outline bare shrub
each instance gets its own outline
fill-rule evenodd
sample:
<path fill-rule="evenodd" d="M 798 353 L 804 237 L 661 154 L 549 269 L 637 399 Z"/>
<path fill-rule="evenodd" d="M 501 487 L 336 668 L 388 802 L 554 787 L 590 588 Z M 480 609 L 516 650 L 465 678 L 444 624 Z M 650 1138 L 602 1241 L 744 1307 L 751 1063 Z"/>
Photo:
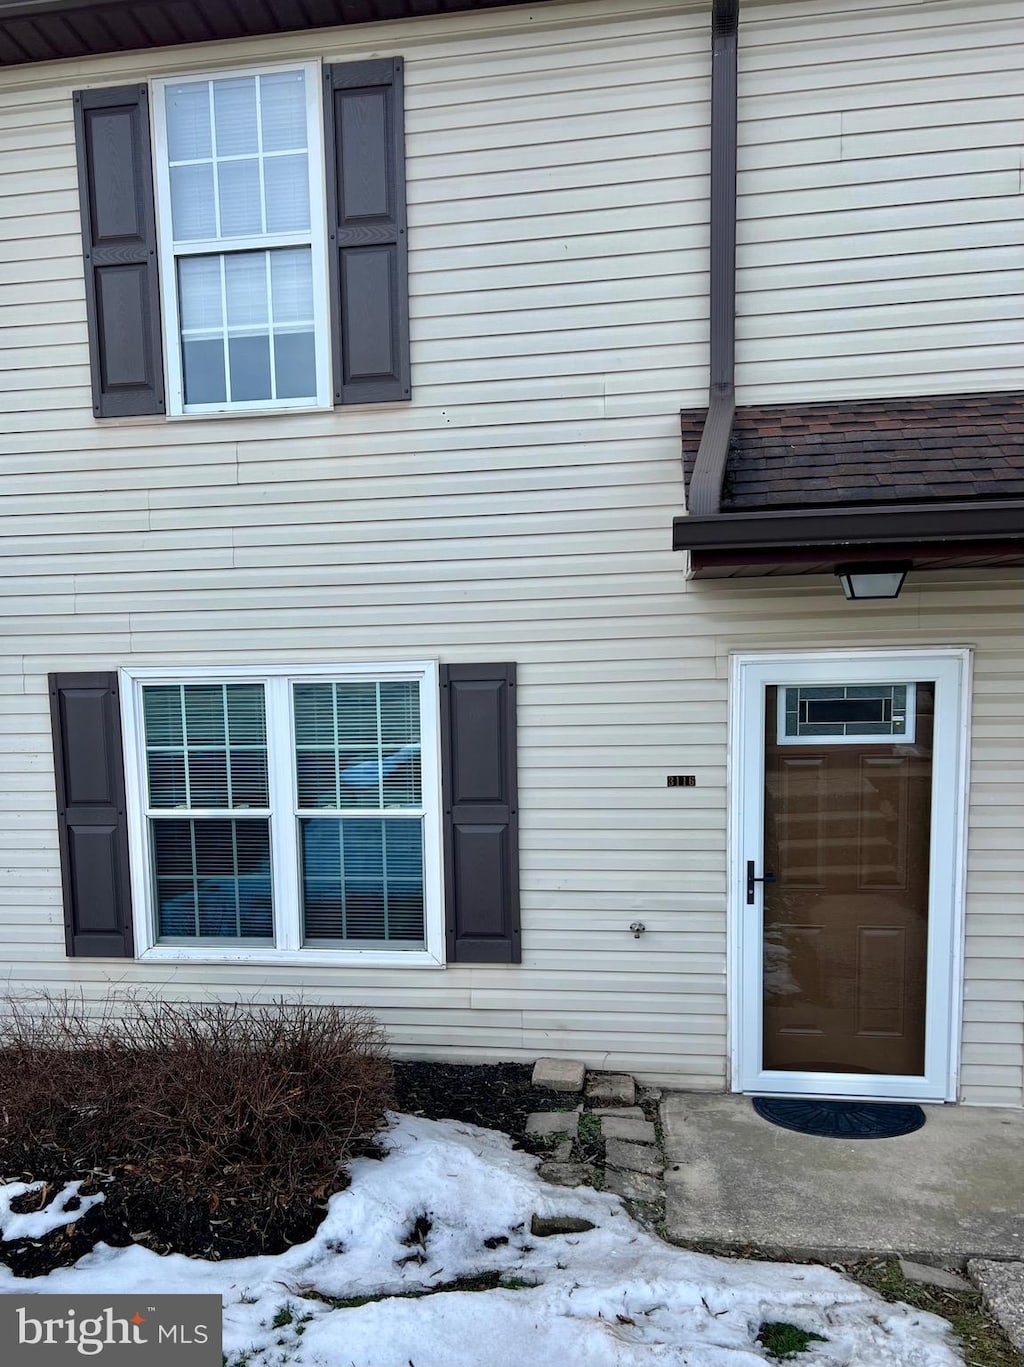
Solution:
<path fill-rule="evenodd" d="M 343 1162 L 369 1149 L 391 1101 L 391 1069 L 380 1028 L 368 1014 L 335 1007 L 278 1002 L 266 1007 L 217 1002 L 184 1004 L 136 998 L 108 999 L 94 1014 L 80 997 L 54 997 L 37 1004 L 14 1001 L 0 1016 L 0 1140 L 9 1158 L 44 1148 L 77 1169 L 120 1170 L 162 1183 L 215 1206 L 224 1197 L 273 1209 L 300 1198 L 323 1197 L 339 1186 Z"/>

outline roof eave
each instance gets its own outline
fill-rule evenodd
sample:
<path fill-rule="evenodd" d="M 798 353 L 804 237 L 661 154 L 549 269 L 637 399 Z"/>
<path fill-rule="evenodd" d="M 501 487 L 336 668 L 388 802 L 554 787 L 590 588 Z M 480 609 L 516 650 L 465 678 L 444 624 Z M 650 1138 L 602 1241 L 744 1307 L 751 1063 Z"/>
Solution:
<path fill-rule="evenodd" d="M 236 3 L 232 0 L 0 0 L 0 67 L 12 67 L 162 47 L 181 47 L 197 42 L 222 41 L 366 23 L 426 17 L 445 17 L 466 12 L 547 3 L 547 0 L 393 0 L 384 14 L 369 0 L 320 0 L 314 12 L 293 5 L 281 10 Z"/>
<path fill-rule="evenodd" d="M 673 549 L 691 552 L 691 574 L 695 577 L 723 574 L 727 567 L 761 566 L 761 572 L 800 573 L 840 556 L 899 552 L 927 563 L 951 563 L 997 557 L 1004 563 L 1018 553 L 1024 565 L 1024 498 L 966 502 L 899 504 L 846 508 L 839 507 L 793 510 L 760 510 L 674 518 Z"/>

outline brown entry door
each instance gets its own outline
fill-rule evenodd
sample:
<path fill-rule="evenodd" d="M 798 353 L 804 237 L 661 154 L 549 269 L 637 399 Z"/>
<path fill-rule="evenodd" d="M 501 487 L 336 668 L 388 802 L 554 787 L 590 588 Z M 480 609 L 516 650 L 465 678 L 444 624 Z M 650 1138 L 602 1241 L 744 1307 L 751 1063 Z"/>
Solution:
<path fill-rule="evenodd" d="M 766 707 L 764 872 L 775 880 L 764 882 L 763 1005 L 763 1068 L 778 1071 L 824 1071 L 921 1076 L 924 1070 L 934 685 L 921 683 L 897 691 L 894 722 L 892 689 L 885 698 L 869 698 L 869 688 L 828 690 L 769 688 Z"/>

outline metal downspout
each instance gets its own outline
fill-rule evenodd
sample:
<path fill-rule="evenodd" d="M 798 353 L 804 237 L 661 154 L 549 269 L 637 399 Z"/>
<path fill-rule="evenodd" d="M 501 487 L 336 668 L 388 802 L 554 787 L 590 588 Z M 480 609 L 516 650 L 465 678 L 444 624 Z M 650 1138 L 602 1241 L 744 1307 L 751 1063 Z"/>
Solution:
<path fill-rule="evenodd" d="M 729 451 L 735 408 L 736 191 L 738 101 L 738 21 L 740 0 L 713 0 L 710 186 L 710 352 L 709 406 L 689 485 L 688 510 L 692 515 L 714 515 L 720 511 L 722 488 Z"/>

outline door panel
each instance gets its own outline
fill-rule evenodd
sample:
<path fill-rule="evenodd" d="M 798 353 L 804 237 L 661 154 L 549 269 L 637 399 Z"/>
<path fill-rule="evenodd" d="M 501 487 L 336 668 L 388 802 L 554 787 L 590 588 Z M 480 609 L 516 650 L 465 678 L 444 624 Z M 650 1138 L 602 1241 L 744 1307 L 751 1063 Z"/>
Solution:
<path fill-rule="evenodd" d="M 817 711 L 804 711 L 807 723 L 799 741 L 778 735 L 779 687 L 766 689 L 764 749 L 764 871 L 775 878 L 764 885 L 763 984 L 763 1067 L 765 1071 L 924 1075 L 932 784 L 933 683 L 921 682 L 912 690 L 917 724 L 907 726 L 904 738 L 864 734 L 865 721 L 853 720 L 842 735 L 826 736 Z"/>

